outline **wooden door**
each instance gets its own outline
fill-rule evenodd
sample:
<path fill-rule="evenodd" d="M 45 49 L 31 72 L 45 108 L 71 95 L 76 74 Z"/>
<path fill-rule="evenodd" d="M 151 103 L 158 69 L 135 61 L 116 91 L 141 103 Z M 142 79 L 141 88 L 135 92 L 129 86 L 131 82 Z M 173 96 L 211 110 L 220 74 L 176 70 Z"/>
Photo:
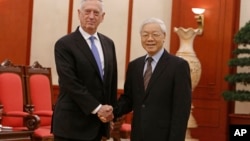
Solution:
<path fill-rule="evenodd" d="M 175 27 L 182 27 L 189 28 L 187 27 L 197 28 L 197 24 L 191 9 L 193 7 L 205 8 L 206 10 L 204 14 L 204 31 L 202 35 L 196 37 L 194 41 L 194 49 L 201 63 L 202 71 L 201 78 L 198 85 L 193 92 L 193 106 L 194 104 L 193 114 L 198 124 L 198 128 L 191 129 L 192 136 L 200 141 L 226 141 L 228 137 L 228 116 L 229 104 L 222 98 L 221 93 L 229 87 L 227 83 L 224 80 L 224 76 L 230 72 L 227 62 L 232 55 L 232 51 L 235 46 L 233 43 L 233 36 L 236 32 L 238 30 L 240 1 L 230 0 L 173 0 L 171 30 Z M 175 54 L 179 47 L 179 40 L 177 35 L 173 31 L 171 32 L 170 53 Z"/>

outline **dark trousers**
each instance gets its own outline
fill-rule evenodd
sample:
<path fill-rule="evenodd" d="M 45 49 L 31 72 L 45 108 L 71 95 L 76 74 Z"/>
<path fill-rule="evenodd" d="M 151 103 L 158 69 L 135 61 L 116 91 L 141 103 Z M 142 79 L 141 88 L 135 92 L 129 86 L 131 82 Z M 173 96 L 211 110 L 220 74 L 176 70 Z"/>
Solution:
<path fill-rule="evenodd" d="M 92 140 L 78 140 L 65 138 L 57 136 L 54 136 L 54 141 L 101 141 L 101 138 L 103 137 L 99 136 Z"/>

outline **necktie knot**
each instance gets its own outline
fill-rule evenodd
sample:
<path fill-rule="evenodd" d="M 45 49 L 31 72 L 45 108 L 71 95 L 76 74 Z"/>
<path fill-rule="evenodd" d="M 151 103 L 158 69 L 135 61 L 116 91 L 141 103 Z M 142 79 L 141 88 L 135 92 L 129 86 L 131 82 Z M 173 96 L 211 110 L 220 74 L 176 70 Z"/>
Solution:
<path fill-rule="evenodd" d="M 148 64 L 151 64 L 153 60 L 153 58 L 151 57 L 149 57 L 147 58 Z"/>
<path fill-rule="evenodd" d="M 90 36 L 89 38 L 91 42 L 91 44 L 94 44 L 95 37 L 94 36 Z"/>

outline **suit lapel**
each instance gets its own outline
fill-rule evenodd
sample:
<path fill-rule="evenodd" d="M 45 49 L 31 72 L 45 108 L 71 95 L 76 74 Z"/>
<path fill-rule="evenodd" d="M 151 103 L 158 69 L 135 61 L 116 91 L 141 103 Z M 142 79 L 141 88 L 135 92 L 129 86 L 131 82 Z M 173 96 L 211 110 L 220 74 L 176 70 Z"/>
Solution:
<path fill-rule="evenodd" d="M 95 69 L 96 71 L 96 73 L 100 74 L 99 71 L 98 66 L 92 53 L 89 46 L 86 41 L 82 36 L 78 29 L 77 27 L 77 29 L 74 33 L 75 37 L 74 35 L 77 45 L 77 46 L 79 49 L 89 61 Z M 101 80 L 101 75 L 100 78 Z"/>
<path fill-rule="evenodd" d="M 157 80 L 161 75 L 162 73 L 163 75 L 162 70 L 163 72 L 166 68 L 167 66 L 167 62 L 168 54 L 164 49 L 164 52 L 158 62 L 151 77 L 150 82 L 149 80 L 148 86 L 146 90 L 146 94 L 144 98 L 145 99 L 146 99 L 149 93 L 148 92 L 154 85 L 155 83 L 153 82 L 157 81 Z"/>
<path fill-rule="evenodd" d="M 108 67 L 110 62 L 107 60 L 109 60 L 108 57 L 112 55 L 109 55 L 109 53 L 111 52 L 107 51 L 107 48 L 109 45 L 105 39 L 103 35 L 102 37 L 102 35 L 98 33 L 98 36 L 100 40 L 103 52 L 104 60 L 104 74 L 103 78 L 104 82 L 107 76 L 106 75 L 108 71 Z"/>
<path fill-rule="evenodd" d="M 139 83 L 138 84 L 140 89 L 144 92 L 145 92 L 144 89 L 144 82 L 143 73 L 145 62 L 145 58 L 146 56 L 141 57 L 143 58 L 140 58 L 139 64 L 135 67 L 139 67 L 135 70 L 137 70 L 137 78 L 139 81 Z"/>

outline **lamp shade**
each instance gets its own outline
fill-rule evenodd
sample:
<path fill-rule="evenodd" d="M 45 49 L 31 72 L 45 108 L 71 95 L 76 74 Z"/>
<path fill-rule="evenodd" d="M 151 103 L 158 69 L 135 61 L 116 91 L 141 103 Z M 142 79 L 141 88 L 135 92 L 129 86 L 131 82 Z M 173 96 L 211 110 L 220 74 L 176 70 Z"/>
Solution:
<path fill-rule="evenodd" d="M 192 8 L 192 12 L 196 14 L 203 14 L 205 11 L 205 9 L 203 8 Z"/>

